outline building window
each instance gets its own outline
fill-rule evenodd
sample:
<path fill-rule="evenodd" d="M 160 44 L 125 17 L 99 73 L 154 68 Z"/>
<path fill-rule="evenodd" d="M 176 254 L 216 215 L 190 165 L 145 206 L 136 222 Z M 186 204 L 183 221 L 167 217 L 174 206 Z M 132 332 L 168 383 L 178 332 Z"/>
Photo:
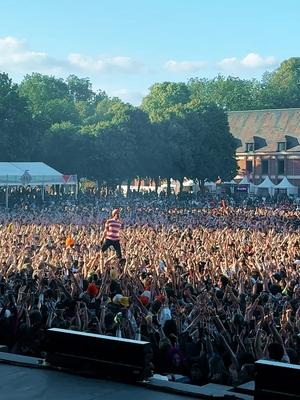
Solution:
<path fill-rule="evenodd" d="M 248 173 L 252 173 L 253 171 L 253 164 L 252 160 L 247 160 L 246 163 L 246 170 Z"/>
<path fill-rule="evenodd" d="M 277 161 L 277 165 L 278 175 L 284 175 L 285 171 L 285 161 L 284 159 L 280 159 Z"/>
<path fill-rule="evenodd" d="M 246 152 L 253 152 L 254 150 L 254 143 L 246 143 Z"/>
<path fill-rule="evenodd" d="M 269 160 L 265 159 L 266 160 L 262 160 L 262 173 L 263 175 L 267 175 L 268 174 L 269 164 Z"/>
<path fill-rule="evenodd" d="M 286 142 L 278 142 L 277 145 L 277 150 L 278 152 L 285 151 L 286 151 Z"/>

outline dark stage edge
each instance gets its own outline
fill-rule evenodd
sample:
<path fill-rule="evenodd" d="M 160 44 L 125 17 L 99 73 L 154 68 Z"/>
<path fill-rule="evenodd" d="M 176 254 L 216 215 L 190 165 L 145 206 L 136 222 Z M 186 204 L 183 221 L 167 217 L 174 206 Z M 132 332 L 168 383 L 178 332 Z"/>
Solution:
<path fill-rule="evenodd" d="M 154 376 L 147 381 L 128 384 L 110 380 L 100 379 L 85 376 L 75 375 L 57 368 L 53 367 L 46 363 L 44 359 L 24 356 L 5 352 L 4 346 L 0 351 L 0 399 L 8 400 L 23 399 L 36 400 L 34 399 L 44 400 L 53 399 L 58 400 L 73 399 L 91 400 L 98 399 L 111 400 L 115 399 L 122 400 L 135 400 L 162 399 L 170 400 L 195 398 L 204 399 L 230 399 L 251 400 L 254 398 L 248 395 L 246 391 L 239 390 L 229 386 L 210 384 L 202 386 L 198 386 L 176 382 L 170 382 L 161 380 Z"/>
<path fill-rule="evenodd" d="M 231 393 L 224 390 L 226 388 L 219 385 L 206 385 L 203 387 L 193 386 L 194 391 L 186 396 L 184 392 L 178 393 L 169 393 L 169 391 L 182 390 L 188 392 L 192 385 L 178 384 L 170 382 L 168 386 L 167 382 L 148 383 L 146 387 L 139 385 L 133 385 L 112 381 L 93 379 L 70 374 L 63 372 L 44 369 L 24 367 L 15 365 L 0 363 L 0 397 L 4 400 L 85 400 L 153 400 L 187 400 L 192 398 L 207 399 L 217 399 L 224 398 L 249 400 L 254 398 L 245 394 Z M 204 389 L 204 397 L 200 392 Z"/>
<path fill-rule="evenodd" d="M 191 398 L 183 396 L 151 390 L 143 387 L 110 381 L 92 379 L 56 371 L 33 368 L 29 368 L 4 364 L 0 363 L 0 397 L 4 400 L 97 400 L 150 400 L 154 399 L 161 400 L 176 400 L 181 399 L 186 400 Z"/>

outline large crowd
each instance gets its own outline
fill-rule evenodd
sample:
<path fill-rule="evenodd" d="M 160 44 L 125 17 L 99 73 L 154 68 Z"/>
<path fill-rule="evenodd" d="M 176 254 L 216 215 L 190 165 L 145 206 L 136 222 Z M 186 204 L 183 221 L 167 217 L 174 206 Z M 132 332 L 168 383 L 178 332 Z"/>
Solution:
<path fill-rule="evenodd" d="M 68 198 L 48 199 L 45 205 L 23 197 L 8 210 L 0 209 L 0 344 L 8 346 L 10 352 L 41 357 L 47 328 L 56 327 L 149 341 L 153 350 L 153 371 L 162 375 L 183 375 L 190 383 L 201 384 L 211 382 L 235 385 L 253 379 L 254 361 L 261 358 L 300 364 L 300 242 L 298 226 L 300 212 L 292 202 L 270 203 L 253 200 L 239 202 L 229 199 L 221 202 L 210 197 L 175 199 L 158 198 L 154 196 L 112 196 L 104 198 L 93 195 L 83 195 L 75 202 Z M 122 259 L 117 258 L 113 249 L 101 253 L 101 239 L 105 223 L 114 207 L 120 207 L 124 227 L 121 233 Z"/>

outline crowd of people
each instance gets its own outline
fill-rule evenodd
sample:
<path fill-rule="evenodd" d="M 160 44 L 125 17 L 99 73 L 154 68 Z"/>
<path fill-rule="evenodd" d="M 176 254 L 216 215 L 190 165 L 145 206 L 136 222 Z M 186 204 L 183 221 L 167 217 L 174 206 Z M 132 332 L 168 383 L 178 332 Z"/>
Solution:
<path fill-rule="evenodd" d="M 300 212 L 294 204 L 287 202 L 276 204 L 253 201 L 236 202 L 231 199 L 221 202 L 208 196 L 192 199 L 158 198 L 154 196 L 133 196 L 129 198 L 114 196 L 103 198 L 93 195 L 81 195 L 77 202 L 62 198 L 50 199 L 44 204 L 37 204 L 33 201 L 23 201 L 8 210 L 0 209 L 0 344 L 8 346 L 9 351 L 34 356 L 42 356 L 47 327 L 56 327 L 149 341 L 153 350 L 153 371 L 158 374 L 171 376 L 182 375 L 191 383 L 200 385 L 210 382 L 236 385 L 253 379 L 254 361 L 261 358 L 300 364 L 300 241 L 298 227 Z M 111 247 L 102 252 L 103 232 L 106 222 L 115 207 L 121 208 L 120 216 L 123 226 L 120 237 L 122 257 Z"/>

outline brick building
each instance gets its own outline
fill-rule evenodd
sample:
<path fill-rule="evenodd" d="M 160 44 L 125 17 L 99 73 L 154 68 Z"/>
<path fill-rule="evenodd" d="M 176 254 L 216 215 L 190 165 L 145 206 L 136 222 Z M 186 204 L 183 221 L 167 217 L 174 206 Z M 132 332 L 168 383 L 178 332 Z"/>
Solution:
<path fill-rule="evenodd" d="M 239 170 L 239 175 L 249 175 L 255 184 L 259 184 L 268 175 L 275 184 L 280 182 L 285 175 L 290 182 L 300 187 L 300 108 L 292 109 L 262 110 L 239 111 L 228 112 L 228 119 L 231 132 L 235 138 L 237 143 L 237 158 Z"/>

